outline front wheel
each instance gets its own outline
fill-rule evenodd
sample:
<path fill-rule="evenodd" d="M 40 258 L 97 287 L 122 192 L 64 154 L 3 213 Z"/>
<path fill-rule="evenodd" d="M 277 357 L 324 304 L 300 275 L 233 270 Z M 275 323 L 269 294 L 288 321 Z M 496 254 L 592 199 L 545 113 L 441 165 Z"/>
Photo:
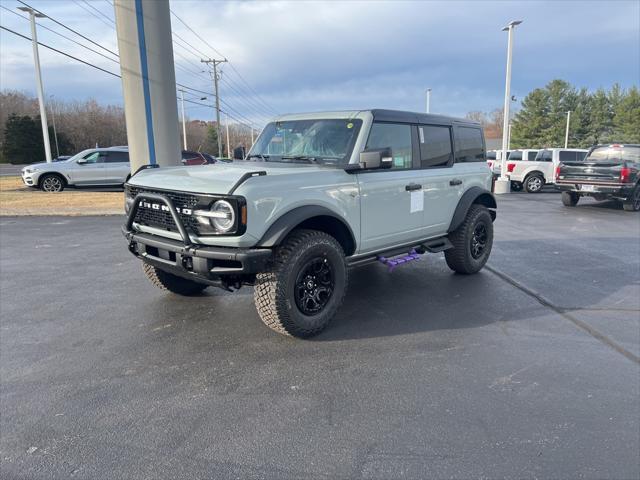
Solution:
<path fill-rule="evenodd" d="M 60 192 L 64 190 L 65 184 L 63 179 L 59 175 L 55 174 L 47 174 L 42 177 L 40 183 L 40 187 L 43 191 L 51 193 Z"/>
<path fill-rule="evenodd" d="M 453 248 L 445 251 L 445 259 L 449 268 L 458 273 L 467 274 L 473 274 L 482 269 L 489 257 L 492 248 L 493 238 L 493 222 L 488 209 L 481 205 L 474 204 L 470 208 L 462 224 L 453 232 L 449 234 L 449 239 L 453 245 Z"/>
<path fill-rule="evenodd" d="M 567 206 L 572 207 L 576 206 L 579 201 L 580 197 L 577 193 L 573 192 L 565 192 L 567 191 L 561 193 L 562 201 L 563 205 Z"/>
<path fill-rule="evenodd" d="M 197 295 L 207 288 L 207 285 L 195 282 L 172 274 L 159 269 L 147 263 L 143 263 L 144 273 L 151 282 L 154 285 L 162 290 L 166 290 L 179 295 L 188 296 Z"/>
<path fill-rule="evenodd" d="M 541 175 L 537 174 L 532 174 L 525 179 L 524 184 L 524 188 L 527 193 L 537 193 L 541 192 L 543 187 L 545 183 L 544 179 Z"/>
<path fill-rule="evenodd" d="M 348 282 L 348 274 L 343 249 L 333 237 L 323 232 L 300 229 L 290 234 L 281 246 L 277 249 L 272 267 L 266 272 L 257 274 L 254 292 L 254 301 L 261 320 L 270 328 L 281 334 L 302 338 L 306 338 L 316 335 L 326 328 L 335 315 L 344 298 Z"/>
<path fill-rule="evenodd" d="M 640 184 L 634 188 L 631 194 L 623 203 L 623 209 L 627 211 L 640 211 Z"/>

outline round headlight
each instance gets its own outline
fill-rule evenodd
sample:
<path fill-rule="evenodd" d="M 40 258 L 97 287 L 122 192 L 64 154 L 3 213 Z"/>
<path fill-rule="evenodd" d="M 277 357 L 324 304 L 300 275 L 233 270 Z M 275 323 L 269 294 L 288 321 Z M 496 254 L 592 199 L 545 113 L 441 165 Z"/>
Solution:
<path fill-rule="evenodd" d="M 235 213 L 232 205 L 227 200 L 219 200 L 214 203 L 210 211 L 216 215 L 210 218 L 212 224 L 219 232 L 227 232 L 233 228 L 235 224 Z"/>

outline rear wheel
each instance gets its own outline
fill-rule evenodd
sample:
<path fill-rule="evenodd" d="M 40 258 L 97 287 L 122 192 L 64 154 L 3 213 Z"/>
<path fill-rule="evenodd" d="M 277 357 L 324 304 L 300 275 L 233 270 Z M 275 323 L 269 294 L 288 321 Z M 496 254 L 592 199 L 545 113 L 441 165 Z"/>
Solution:
<path fill-rule="evenodd" d="M 531 174 L 525 179 L 524 183 L 524 187 L 527 193 L 540 193 L 545 183 L 544 178 L 539 174 Z"/>
<path fill-rule="evenodd" d="M 343 250 L 339 243 L 331 236 L 323 232 L 311 230 L 295 230 L 276 251 L 274 263 L 270 270 L 257 275 L 254 291 L 254 301 L 261 320 L 270 328 L 281 334 L 302 338 L 308 338 L 321 332 L 332 320 L 343 300 L 348 282 L 348 275 Z"/>
<path fill-rule="evenodd" d="M 43 191 L 52 193 L 59 192 L 63 191 L 65 186 L 65 182 L 61 176 L 57 174 L 45 174 L 40 181 L 40 187 Z"/>
<path fill-rule="evenodd" d="M 580 196 L 577 193 L 573 192 L 562 192 L 562 201 L 563 205 L 567 206 L 572 207 L 576 206 L 579 201 Z"/>
<path fill-rule="evenodd" d="M 195 282 L 166 272 L 144 262 L 143 264 L 144 273 L 151 282 L 154 285 L 162 290 L 166 290 L 179 295 L 190 296 L 198 294 L 208 287 L 207 285 Z"/>
<path fill-rule="evenodd" d="M 485 264 L 489 257 L 492 248 L 493 238 L 493 224 L 491 216 L 487 208 L 481 205 L 474 204 L 470 208 L 462 224 L 448 236 L 454 248 L 445 251 L 445 259 L 449 268 L 458 273 L 471 274 L 478 272 Z"/>
<path fill-rule="evenodd" d="M 511 190 L 514 191 L 522 191 L 523 187 L 523 186 L 522 182 L 511 181 Z"/>
<path fill-rule="evenodd" d="M 634 189 L 630 196 L 623 203 L 623 209 L 627 211 L 640 211 L 640 183 Z"/>

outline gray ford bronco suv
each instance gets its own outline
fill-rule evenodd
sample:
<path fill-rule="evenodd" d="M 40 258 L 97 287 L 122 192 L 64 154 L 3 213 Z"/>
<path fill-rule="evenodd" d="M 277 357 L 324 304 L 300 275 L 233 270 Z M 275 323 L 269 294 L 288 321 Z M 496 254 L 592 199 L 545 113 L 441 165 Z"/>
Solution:
<path fill-rule="evenodd" d="M 265 127 L 244 161 L 191 167 L 148 168 L 140 170 L 125 184 L 125 207 L 128 217 L 123 229 L 131 252 L 142 260 L 145 275 L 158 287 L 180 295 L 194 295 L 213 285 L 230 291 L 253 284 L 255 305 L 262 321 L 276 332 L 297 337 L 310 337 L 322 331 L 336 314 L 347 289 L 349 269 L 372 262 L 382 262 L 390 271 L 428 252 L 443 252 L 449 268 L 464 275 L 478 272 L 485 264 L 492 248 L 496 201 L 490 192 L 491 174 L 486 164 L 483 133 L 479 123 L 442 116 L 386 110 L 367 110 L 279 116 Z"/>

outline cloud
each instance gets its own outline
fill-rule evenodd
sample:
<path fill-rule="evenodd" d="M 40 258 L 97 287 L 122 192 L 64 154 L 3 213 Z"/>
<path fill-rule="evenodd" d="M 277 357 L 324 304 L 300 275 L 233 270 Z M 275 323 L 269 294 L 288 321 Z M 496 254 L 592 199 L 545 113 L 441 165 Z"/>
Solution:
<path fill-rule="evenodd" d="M 209 2 L 172 0 L 172 9 L 218 51 L 213 51 L 173 17 L 173 30 L 189 43 L 174 47 L 178 81 L 209 93 L 212 89 L 210 77 L 202 72 L 201 55 L 214 56 L 226 55 L 252 88 L 248 88 L 231 67 L 224 66 L 221 96 L 233 112 L 261 122 L 272 109 L 281 112 L 378 107 L 423 110 L 425 87 L 433 88 L 433 110 L 459 116 L 471 110 L 491 110 L 502 105 L 507 36 L 499 29 L 511 19 L 524 19 L 515 34 L 513 92 L 519 97 L 557 77 L 591 89 L 619 82 L 626 87 L 640 83 L 640 3 L 635 1 L 605 2 L 584 1 L 478 2 L 395 1 L 303 2 Z M 71 66 L 70 61 L 51 53 L 41 54 L 47 91 L 68 99 L 88 94 L 102 101 L 121 101 L 120 83 L 84 66 Z M 72 3 L 33 0 L 36 7 L 90 36 L 111 49 L 116 49 L 115 30 Z M 29 42 L 2 33 L 2 88 L 32 88 L 34 82 Z M 40 39 L 118 73 L 117 65 L 44 31 Z M 27 23 L 3 11 L 1 23 L 28 34 Z M 195 107 L 190 115 L 212 118 L 212 111 L 207 107 Z M 104 1 L 93 5 L 109 16 L 114 16 Z M 200 101 L 196 92 L 188 98 Z M 257 100 L 252 90 L 259 92 L 261 100 Z"/>

